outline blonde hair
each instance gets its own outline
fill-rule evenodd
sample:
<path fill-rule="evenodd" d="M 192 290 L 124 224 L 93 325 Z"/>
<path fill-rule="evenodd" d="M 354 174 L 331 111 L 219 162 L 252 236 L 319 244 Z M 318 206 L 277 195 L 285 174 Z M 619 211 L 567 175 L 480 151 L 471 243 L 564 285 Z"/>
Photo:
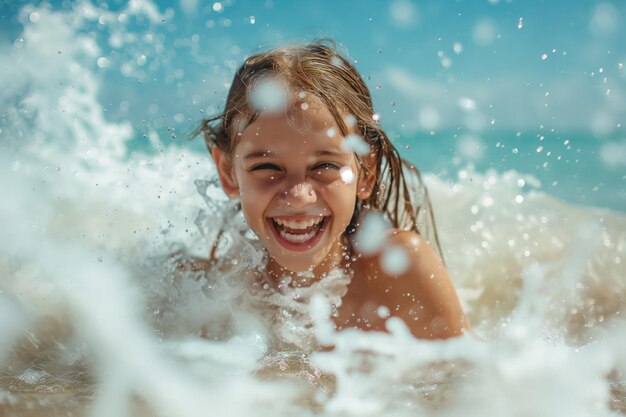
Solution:
<path fill-rule="evenodd" d="M 375 181 L 370 197 L 364 200 L 357 199 L 353 217 L 345 232 L 346 236 L 354 233 L 361 215 L 365 209 L 381 212 L 396 229 L 419 232 L 418 217 L 422 211 L 426 216 L 426 222 L 431 224 L 430 241 L 440 253 L 439 244 L 427 190 L 423 185 L 419 172 L 414 166 L 403 160 L 375 118 L 371 95 L 365 83 L 354 66 L 336 51 L 334 43 L 325 39 L 307 44 L 282 47 L 259 53 L 247 58 L 235 75 L 229 91 L 224 110 L 221 114 L 203 120 L 195 131 L 193 136 L 202 135 L 210 152 L 214 146 L 231 156 L 237 141 L 235 131 L 242 129 L 238 125 L 243 119 L 246 126 L 253 122 L 260 113 L 249 104 L 249 98 L 252 88 L 265 77 L 276 77 L 296 92 L 312 96 L 327 108 L 344 136 L 354 133 L 360 136 L 369 146 L 375 162 L 373 166 L 364 162 L 360 156 L 356 155 L 361 170 L 359 175 L 370 175 L 374 169 Z M 416 193 L 422 193 L 422 205 L 416 204 Z M 407 175 L 412 176 L 411 187 L 407 183 Z M 346 116 L 350 116 L 353 123 L 349 125 L 346 121 Z"/>

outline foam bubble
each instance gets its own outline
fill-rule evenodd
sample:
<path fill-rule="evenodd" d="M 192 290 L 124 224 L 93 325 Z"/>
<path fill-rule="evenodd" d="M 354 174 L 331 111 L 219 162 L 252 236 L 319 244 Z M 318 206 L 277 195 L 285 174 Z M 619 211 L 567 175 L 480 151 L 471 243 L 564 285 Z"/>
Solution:
<path fill-rule="evenodd" d="M 110 63 L 110 61 L 105 57 L 101 57 L 97 59 L 97 66 L 101 68 L 105 68 L 109 67 Z"/>

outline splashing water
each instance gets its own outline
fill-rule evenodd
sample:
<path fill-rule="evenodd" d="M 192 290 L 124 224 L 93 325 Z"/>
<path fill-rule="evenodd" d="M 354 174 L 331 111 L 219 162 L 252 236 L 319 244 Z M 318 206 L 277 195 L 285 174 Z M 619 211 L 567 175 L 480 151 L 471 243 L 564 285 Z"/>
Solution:
<path fill-rule="evenodd" d="M 258 81 L 257 83 L 252 89 L 250 93 L 250 100 L 251 104 L 255 110 L 260 111 L 275 112 L 285 108 L 288 101 L 287 99 L 285 86 L 278 79 L 266 78 Z"/>
<path fill-rule="evenodd" d="M 513 171 L 478 173 L 468 169 L 452 183 L 427 174 L 448 266 L 474 330 L 473 334 L 447 341 L 414 340 L 404 323 L 391 317 L 387 322 L 388 333 L 335 330 L 329 318 L 344 293 L 350 278 L 338 273 L 307 287 L 272 288 L 259 272 L 266 258 L 235 206 L 224 198 L 207 155 L 164 144 L 155 130 L 149 130 L 145 150 L 133 148 L 134 129 L 126 120 L 111 121 L 101 102 L 102 84 L 97 72 L 115 67 L 138 77 L 151 62 L 150 54 L 136 53 L 139 44 L 160 50 L 158 36 L 147 36 L 168 17 L 149 1 L 133 1 L 122 11 L 105 13 L 86 2 L 64 12 L 47 7 L 24 6 L 20 17 L 25 27 L 15 42 L 0 46 L 2 55 L 17 65 L 2 68 L 0 186 L 5 197 L 0 208 L 0 415 L 178 416 L 415 415 L 613 416 L 625 412 L 626 328 L 622 318 L 626 311 L 626 219 L 622 213 L 565 204 L 541 192 L 533 178 Z M 365 218 L 356 238 L 360 251 L 385 249 L 383 267 L 400 274 L 408 254 L 383 245 L 387 223 L 380 215 Z M 107 24 L 106 42 L 118 45 L 121 55 L 104 55 L 103 49 L 84 29 Z M 146 33 L 129 37 L 127 22 L 145 19 Z M 606 31 L 610 26 L 600 9 L 593 26 Z M 493 34 L 479 33 L 477 44 L 491 43 Z M 215 241 L 216 266 L 205 260 Z M 393 306 L 378 307 L 380 316 L 393 315 Z M 211 9 L 221 14 L 225 6 L 214 2 Z M 467 152 L 473 155 L 476 143 L 470 141 Z M 335 348 L 317 350 L 317 343 Z"/>
<path fill-rule="evenodd" d="M 367 155 L 370 151 L 370 147 L 362 138 L 357 135 L 353 134 L 347 135 L 342 143 L 342 149 L 354 152 L 360 155 Z"/>

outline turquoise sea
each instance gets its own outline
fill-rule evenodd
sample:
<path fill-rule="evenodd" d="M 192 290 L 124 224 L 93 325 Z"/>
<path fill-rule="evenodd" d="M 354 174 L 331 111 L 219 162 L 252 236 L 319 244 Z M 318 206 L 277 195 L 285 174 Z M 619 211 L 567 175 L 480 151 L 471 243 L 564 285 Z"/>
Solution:
<path fill-rule="evenodd" d="M 498 173 L 514 170 L 521 174 L 530 175 L 537 180 L 537 184 L 526 184 L 527 188 L 532 187 L 574 204 L 608 208 L 622 212 L 626 212 L 626 167 L 623 162 L 626 145 L 626 134 L 599 139 L 590 132 L 493 131 L 483 133 L 438 132 L 434 134 L 424 134 L 409 138 L 396 139 L 401 154 L 424 172 L 432 172 L 444 180 L 458 181 L 460 171 L 484 173 L 490 171 Z"/>

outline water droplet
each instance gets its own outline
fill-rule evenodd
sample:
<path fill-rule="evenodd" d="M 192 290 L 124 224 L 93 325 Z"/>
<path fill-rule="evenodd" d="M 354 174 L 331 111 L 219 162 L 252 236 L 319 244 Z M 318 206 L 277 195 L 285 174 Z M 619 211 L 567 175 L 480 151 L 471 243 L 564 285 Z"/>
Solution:
<path fill-rule="evenodd" d="M 468 97 L 460 97 L 458 101 L 458 106 L 462 109 L 467 111 L 471 111 L 476 109 L 477 107 L 476 101 Z"/>
<path fill-rule="evenodd" d="M 223 11 L 223 7 L 221 3 L 217 2 L 214 2 L 212 6 L 213 10 L 217 12 L 221 12 Z"/>
<path fill-rule="evenodd" d="M 110 65 L 110 61 L 105 57 L 99 57 L 96 62 L 98 67 L 101 68 L 106 68 Z"/>
<path fill-rule="evenodd" d="M 34 23 L 38 22 L 40 20 L 40 16 L 38 12 L 32 12 L 29 16 L 29 20 Z"/>
<path fill-rule="evenodd" d="M 384 272 L 390 275 L 399 275 L 404 273 L 408 269 L 410 262 L 409 255 L 404 247 L 396 245 L 386 248 L 381 258 L 381 266 Z"/>
<path fill-rule="evenodd" d="M 259 81 L 252 89 L 250 93 L 250 100 L 252 107 L 259 111 L 275 111 L 283 108 L 286 103 L 287 99 L 284 85 L 278 80 L 271 78 L 266 78 Z"/>
<path fill-rule="evenodd" d="M 455 42 L 453 45 L 453 51 L 458 55 L 462 53 L 463 49 L 463 45 L 459 42 Z"/>
<path fill-rule="evenodd" d="M 365 155 L 369 153 L 370 149 L 368 144 L 359 136 L 354 134 L 349 134 L 351 135 L 346 136 L 342 144 L 342 149 L 354 152 L 360 155 Z"/>
<path fill-rule="evenodd" d="M 385 242 L 381 237 L 384 236 L 389 227 L 389 223 L 385 219 L 380 213 L 373 212 L 369 212 L 361 223 L 361 225 L 356 234 L 355 239 L 355 243 L 357 250 L 363 253 L 373 253 L 379 250 Z"/>
<path fill-rule="evenodd" d="M 354 172 L 353 171 L 351 167 L 347 166 L 344 166 L 339 170 L 342 181 L 346 183 L 346 184 L 350 184 L 354 182 L 355 178 Z"/>
<path fill-rule="evenodd" d="M 14 47 L 17 48 L 22 48 L 24 44 L 24 39 L 20 37 L 14 41 Z"/>
<path fill-rule="evenodd" d="M 250 16 L 249 19 L 250 24 L 255 24 L 256 22 L 255 16 Z"/>
<path fill-rule="evenodd" d="M 487 46 L 494 42 L 497 36 L 497 29 L 495 23 L 490 19 L 484 19 L 476 24 L 472 32 L 472 38 L 475 43 L 480 46 Z"/>
<path fill-rule="evenodd" d="M 541 55 L 541 60 L 546 60 L 548 57 L 549 56 L 545 53 Z"/>
<path fill-rule="evenodd" d="M 519 28 L 517 29 L 522 29 L 524 24 L 523 19 L 523 17 L 520 17 L 518 21 L 517 27 Z"/>

